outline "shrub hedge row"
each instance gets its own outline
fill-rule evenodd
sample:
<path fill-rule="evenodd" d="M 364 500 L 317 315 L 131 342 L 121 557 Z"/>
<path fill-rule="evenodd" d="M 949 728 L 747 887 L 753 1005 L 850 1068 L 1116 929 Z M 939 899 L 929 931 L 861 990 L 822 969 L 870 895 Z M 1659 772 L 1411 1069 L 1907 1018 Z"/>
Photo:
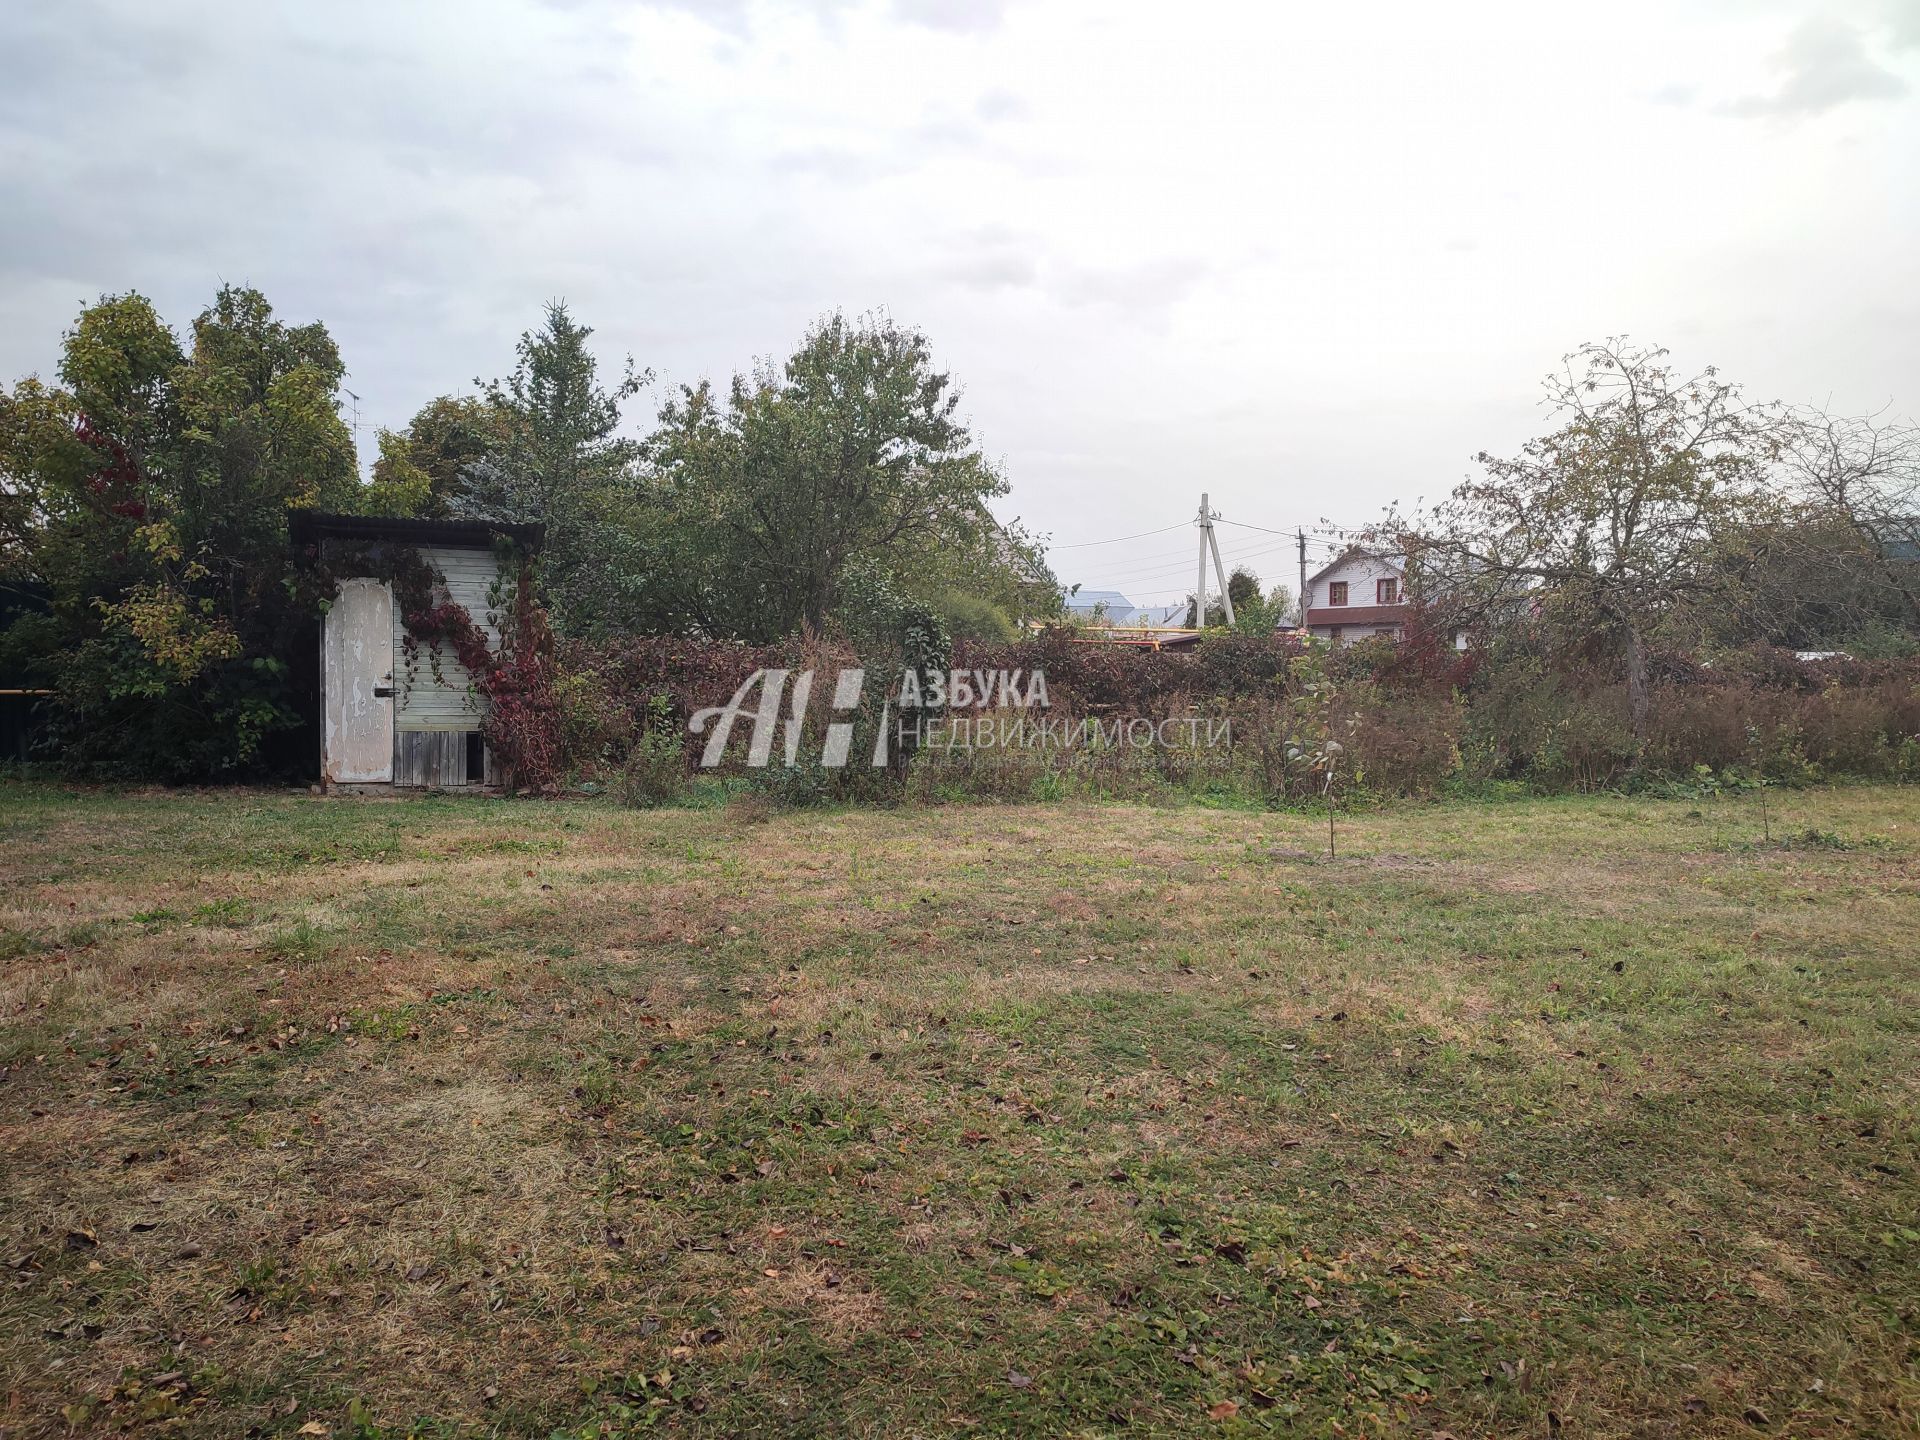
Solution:
<path fill-rule="evenodd" d="M 951 653 L 954 670 L 1043 672 L 1054 738 L 1086 721 L 1210 717 L 1212 745 L 1181 730 L 1150 746 L 928 747 L 877 778 L 863 761 L 837 776 L 812 767 L 836 670 L 860 663 L 870 672 L 855 756 L 866 755 L 886 693 L 898 691 L 898 657 L 857 657 L 850 646 L 808 638 L 759 647 L 667 637 L 639 637 L 603 645 L 563 642 L 558 679 L 566 753 L 577 776 L 619 773 L 639 747 L 650 772 L 659 770 L 664 746 L 683 768 L 694 766 L 702 743 L 686 736 L 687 719 L 700 708 L 723 704 L 759 668 L 817 671 L 799 776 L 779 765 L 749 775 L 741 766 L 742 738 L 729 747 L 728 771 L 796 798 L 848 798 L 909 791 L 930 796 L 1144 795 L 1167 789 L 1216 789 L 1279 802 L 1308 799 L 1324 790 L 1328 740 L 1343 793 L 1413 794 L 1508 781 L 1547 791 L 1695 780 L 1704 772 L 1785 783 L 1840 777 L 1920 779 L 1920 661 L 1800 660 L 1787 651 L 1751 650 L 1702 659 L 1663 655 L 1655 670 L 1650 725 L 1643 741 L 1631 732 L 1624 677 L 1602 663 L 1557 664 L 1519 645 L 1491 656 L 1464 654 L 1423 638 L 1304 649 L 1292 635 L 1211 637 L 1189 652 L 1151 651 L 1090 642 L 1058 628 L 1005 644 L 961 643 Z"/>

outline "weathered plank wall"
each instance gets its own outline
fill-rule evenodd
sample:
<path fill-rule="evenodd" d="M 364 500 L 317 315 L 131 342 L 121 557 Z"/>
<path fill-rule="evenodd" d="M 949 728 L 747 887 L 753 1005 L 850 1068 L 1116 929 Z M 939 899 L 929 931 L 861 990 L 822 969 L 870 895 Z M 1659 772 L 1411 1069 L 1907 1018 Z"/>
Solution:
<path fill-rule="evenodd" d="M 400 787 L 457 788 L 483 782 L 481 774 L 470 777 L 470 731 L 413 730 L 396 732 L 394 738 L 393 784 Z"/>

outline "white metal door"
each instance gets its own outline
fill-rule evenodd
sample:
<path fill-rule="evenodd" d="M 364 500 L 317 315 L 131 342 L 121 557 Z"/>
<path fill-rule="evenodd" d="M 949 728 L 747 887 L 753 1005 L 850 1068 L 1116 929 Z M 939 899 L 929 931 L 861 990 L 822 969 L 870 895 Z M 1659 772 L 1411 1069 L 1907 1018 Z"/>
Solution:
<path fill-rule="evenodd" d="M 388 783 L 392 782 L 394 713 L 392 593 L 389 584 L 379 580 L 361 578 L 344 581 L 323 625 L 323 774 L 328 781 L 342 783 Z"/>

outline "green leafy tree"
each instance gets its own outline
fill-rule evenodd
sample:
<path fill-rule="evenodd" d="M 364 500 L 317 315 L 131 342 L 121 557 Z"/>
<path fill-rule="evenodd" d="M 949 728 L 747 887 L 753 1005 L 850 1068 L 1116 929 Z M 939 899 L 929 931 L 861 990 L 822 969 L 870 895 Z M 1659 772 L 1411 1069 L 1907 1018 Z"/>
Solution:
<path fill-rule="evenodd" d="M 301 507 L 350 508 L 360 496 L 351 436 L 337 409 L 341 357 L 322 325 L 285 326 L 257 290 L 225 286 L 197 320 L 185 349 L 143 296 L 108 296 L 84 310 L 65 340 L 57 387 L 25 379 L 0 401 L 0 514 L 8 572 L 46 587 L 51 611 L 9 636 L 9 652 L 56 688 L 62 738 L 75 764 L 173 778 L 232 772 L 257 762 L 267 736 L 298 723 L 282 660 L 299 617 L 289 590 L 288 511 Z"/>
<path fill-rule="evenodd" d="M 1236 612 L 1262 598 L 1258 576 L 1244 566 L 1236 566 L 1229 576 L 1227 586 L 1227 595 L 1235 607 Z"/>
<path fill-rule="evenodd" d="M 1245 599 L 1234 593 L 1235 613 L 1234 629 L 1237 633 L 1248 635 L 1269 635 L 1287 625 L 1293 614 L 1293 594 L 1285 584 L 1276 585 L 1263 594 L 1258 588 L 1257 581 L 1248 571 L 1235 571 L 1235 577 L 1230 577 L 1230 593 L 1233 579 L 1243 574 L 1255 582 Z"/>
<path fill-rule="evenodd" d="M 815 325 L 784 366 L 737 377 L 723 403 L 708 383 L 683 388 L 664 407 L 650 448 L 655 495 L 687 562 L 663 603 L 707 630 L 763 640 L 827 623 L 856 564 L 903 593 L 931 601 L 940 595 L 972 594 L 1003 610 L 1057 605 L 1057 589 L 1029 538 L 996 522 L 987 504 L 1008 488 L 958 415 L 960 395 L 949 374 L 934 367 L 926 337 L 878 315 L 850 321 L 837 313 Z"/>
<path fill-rule="evenodd" d="M 371 482 L 360 499 L 359 513 L 384 517 L 425 517 L 435 509 L 431 482 L 427 472 L 415 463 L 408 435 L 403 431 L 383 429 L 378 432 L 378 454 L 372 468 Z"/>
<path fill-rule="evenodd" d="M 448 490 L 452 512 L 514 522 L 541 522 L 548 528 L 540 568 L 543 587 L 558 628 L 574 634 L 617 628 L 630 607 L 621 585 L 647 557 L 621 531 L 639 524 L 634 463 L 639 454 L 639 442 L 617 435 L 622 407 L 648 380 L 628 360 L 612 388 L 603 387 L 588 341 L 593 331 L 574 320 L 563 300 L 549 303 L 542 328 L 522 334 L 514 372 L 485 386 L 486 417 L 445 417 L 461 422 L 478 421 L 481 434 L 498 425 L 480 458 L 467 458 L 460 449 L 458 430 L 437 429 L 440 464 L 452 462 L 459 483 Z"/>
<path fill-rule="evenodd" d="M 469 470 L 505 446 L 512 429 L 509 417 L 481 398 L 441 396 L 423 406 L 403 431 L 380 431 L 380 453 L 372 468 L 372 484 L 361 505 L 365 513 L 440 518 L 450 514 L 468 481 Z"/>
<path fill-rule="evenodd" d="M 1291 603 L 1291 593 L 1283 586 L 1277 586 L 1270 595 L 1262 595 L 1258 575 L 1243 565 L 1235 567 L 1228 577 L 1227 593 L 1234 607 L 1233 631 L 1243 634 L 1266 634 L 1278 628 Z M 1223 627 L 1228 624 L 1225 605 L 1216 599 L 1206 607 L 1206 627 Z M 1195 628 L 1195 596 L 1189 592 L 1184 625 Z"/>

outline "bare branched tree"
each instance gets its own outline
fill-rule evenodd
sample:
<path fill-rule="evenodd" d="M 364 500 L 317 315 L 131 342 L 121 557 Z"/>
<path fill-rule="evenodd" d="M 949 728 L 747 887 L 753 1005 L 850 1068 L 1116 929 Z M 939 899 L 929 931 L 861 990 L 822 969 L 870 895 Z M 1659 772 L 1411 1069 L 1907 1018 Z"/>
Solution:
<path fill-rule="evenodd" d="M 1649 706 L 1648 639 L 1676 604 L 1733 584 L 1733 571 L 1714 562 L 1717 540 L 1733 530 L 1754 535 L 1777 506 L 1766 479 L 1776 446 L 1777 410 L 1750 404 L 1711 368 L 1684 378 L 1664 363 L 1667 352 L 1617 338 L 1579 348 L 1544 380 L 1545 403 L 1558 425 L 1551 432 L 1528 443 L 1517 457 L 1476 456 L 1485 474 L 1462 483 L 1447 500 L 1426 515 L 1389 522 L 1413 563 L 1421 590 L 1447 606 L 1460 624 L 1549 597 L 1557 604 L 1577 606 L 1622 647 L 1634 733 L 1645 741 Z"/>
<path fill-rule="evenodd" d="M 1842 522 L 1858 536 L 1861 565 L 1888 598 L 1896 598 L 1909 623 L 1920 623 L 1920 428 L 1909 422 L 1885 421 L 1880 415 L 1837 417 L 1818 409 L 1802 408 L 1786 413 L 1780 426 L 1780 462 L 1786 480 L 1803 504 Z"/>

